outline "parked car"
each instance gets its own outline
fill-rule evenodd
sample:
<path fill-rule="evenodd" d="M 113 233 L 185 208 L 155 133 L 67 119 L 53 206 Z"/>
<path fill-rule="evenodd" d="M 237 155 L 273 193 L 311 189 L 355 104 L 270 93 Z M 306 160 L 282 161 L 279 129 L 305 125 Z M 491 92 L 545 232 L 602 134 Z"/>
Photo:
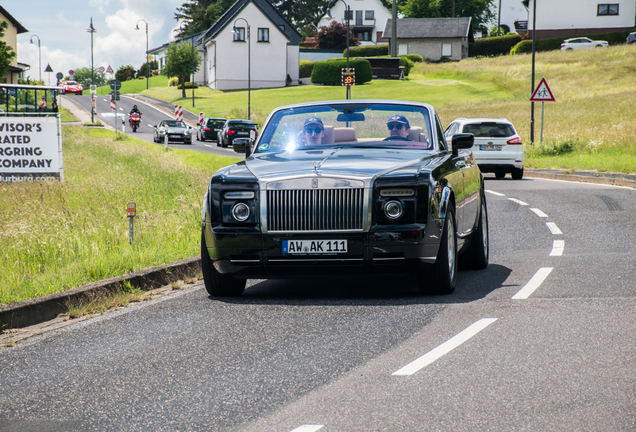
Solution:
<path fill-rule="evenodd" d="M 477 164 L 482 172 L 495 173 L 496 178 L 503 178 L 507 173 L 511 173 L 513 179 L 519 180 L 523 178 L 524 160 L 522 141 L 511 122 L 503 118 L 499 119 L 483 118 L 457 118 L 445 129 L 445 137 L 449 142 L 456 133 L 471 133 L 474 137 L 474 144 L 472 151 Z"/>
<path fill-rule="evenodd" d="M 75 81 L 61 81 L 60 86 L 64 88 L 61 91 L 62 94 L 71 94 L 82 95 L 83 93 L 83 86 Z"/>
<path fill-rule="evenodd" d="M 631 32 L 626 39 L 626 43 L 628 44 L 635 43 L 636 41 L 636 32 Z"/>
<path fill-rule="evenodd" d="M 226 121 L 220 133 L 220 138 L 217 142 L 217 145 L 224 147 L 230 146 L 235 138 L 249 138 L 251 130 L 258 136 L 258 132 L 256 124 L 252 120 L 238 119 L 231 119 Z"/>
<path fill-rule="evenodd" d="M 566 39 L 561 45 L 561 51 L 570 50 L 574 50 L 586 48 L 603 47 L 608 47 L 608 41 L 595 41 L 585 37 L 580 37 L 576 38 Z"/>
<path fill-rule="evenodd" d="M 192 129 L 182 121 L 172 120 L 164 120 L 154 127 L 154 141 L 159 143 L 164 142 L 165 136 L 168 135 L 168 141 L 181 141 L 185 144 L 192 144 Z"/>
<path fill-rule="evenodd" d="M 211 296 L 238 296 L 243 292 L 247 278 L 317 277 L 324 275 L 416 274 L 419 289 L 425 293 L 450 293 L 455 289 L 459 258 L 467 268 L 482 269 L 488 266 L 489 242 L 484 180 L 470 150 L 474 139 L 471 134 L 457 134 L 452 137 L 453 147 L 449 150 L 435 108 L 425 103 L 375 100 L 343 100 L 300 104 L 277 108 L 269 115 L 255 143 L 250 138 L 234 139 L 233 150 L 248 155 L 244 161 L 217 170 L 212 176 L 202 206 L 201 261 L 205 287 Z"/>
<path fill-rule="evenodd" d="M 222 129 L 227 119 L 223 118 L 206 117 L 198 126 L 196 136 L 197 141 L 202 141 L 211 140 L 218 141 L 218 134 Z"/>

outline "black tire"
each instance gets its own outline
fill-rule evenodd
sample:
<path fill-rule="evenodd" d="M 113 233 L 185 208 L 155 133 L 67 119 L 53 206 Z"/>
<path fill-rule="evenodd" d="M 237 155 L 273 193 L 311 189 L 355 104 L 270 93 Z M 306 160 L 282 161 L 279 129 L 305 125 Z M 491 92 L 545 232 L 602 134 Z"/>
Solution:
<path fill-rule="evenodd" d="M 217 297 L 238 297 L 243 293 L 246 284 L 246 280 L 237 279 L 229 275 L 219 273 L 214 267 L 210 259 L 206 245 L 204 232 L 202 229 L 201 242 L 201 264 L 204 282 L 205 287 L 210 296 Z"/>
<path fill-rule="evenodd" d="M 498 178 L 504 178 L 506 174 L 505 172 L 495 172 L 495 177 Z"/>
<path fill-rule="evenodd" d="M 489 236 L 488 225 L 487 206 L 485 196 L 482 192 L 481 200 L 481 204 L 478 224 L 477 228 L 472 235 L 470 245 L 468 249 L 460 258 L 460 263 L 462 268 L 473 270 L 479 270 L 487 268 L 489 259 Z"/>
<path fill-rule="evenodd" d="M 445 219 L 439 248 L 436 260 L 430 272 L 419 272 L 417 276 L 419 289 L 424 294 L 450 294 L 454 291 L 456 283 L 457 267 L 457 243 L 455 225 L 455 214 L 454 207 L 449 204 Z"/>
<path fill-rule="evenodd" d="M 516 180 L 522 180 L 524 171 L 522 167 L 521 169 L 514 169 L 511 174 L 513 179 Z"/>

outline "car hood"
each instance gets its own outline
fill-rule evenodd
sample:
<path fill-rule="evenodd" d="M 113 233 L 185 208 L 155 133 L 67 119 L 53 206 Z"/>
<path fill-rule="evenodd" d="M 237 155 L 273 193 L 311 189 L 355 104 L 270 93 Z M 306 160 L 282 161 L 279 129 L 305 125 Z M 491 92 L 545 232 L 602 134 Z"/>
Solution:
<path fill-rule="evenodd" d="M 370 179 L 398 169 L 402 175 L 417 176 L 421 169 L 440 156 L 426 151 L 393 149 L 347 148 L 330 149 L 297 150 L 277 153 L 256 154 L 245 160 L 247 168 L 261 181 L 271 181 L 296 177 L 307 177 L 312 175 L 342 177 L 350 177 L 362 179 Z"/>
<path fill-rule="evenodd" d="M 168 127 L 166 128 L 161 128 L 164 130 L 168 132 L 169 133 L 183 133 L 188 129 L 186 128 L 182 128 Z"/>

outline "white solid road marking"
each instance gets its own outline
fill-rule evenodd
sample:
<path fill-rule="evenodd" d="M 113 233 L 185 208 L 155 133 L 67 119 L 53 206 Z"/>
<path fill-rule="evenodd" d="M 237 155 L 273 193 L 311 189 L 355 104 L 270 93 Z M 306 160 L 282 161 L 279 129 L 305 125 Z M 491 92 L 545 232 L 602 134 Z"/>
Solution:
<path fill-rule="evenodd" d="M 546 214 L 540 210 L 536 208 L 530 208 L 531 212 L 532 211 L 540 217 L 548 218 L 546 217 L 548 217 L 547 214 Z"/>
<path fill-rule="evenodd" d="M 459 346 L 497 320 L 497 318 L 484 318 L 473 324 L 455 336 L 416 360 L 403 367 L 392 374 L 398 376 L 408 376 L 413 374 L 430 364 Z"/>
<path fill-rule="evenodd" d="M 554 240 L 553 244 L 553 248 L 550 254 L 550 256 L 562 256 L 564 248 L 564 240 Z"/>
<path fill-rule="evenodd" d="M 323 425 L 303 425 L 291 431 L 292 432 L 314 432 L 319 430 L 325 426 Z"/>
<path fill-rule="evenodd" d="M 494 195 L 499 196 L 504 196 L 506 195 L 498 192 L 496 192 L 489 190 L 484 190 L 487 192 Z"/>
<path fill-rule="evenodd" d="M 558 235 L 563 234 L 561 230 L 557 227 L 557 225 L 551 222 L 547 222 L 546 224 L 547 226 L 550 230 L 553 235 Z"/>
<path fill-rule="evenodd" d="M 513 198 L 507 198 L 510 200 L 522 206 L 524 206 L 528 205 L 528 204 L 520 200 Z"/>
<path fill-rule="evenodd" d="M 535 274 L 529 282 L 516 294 L 511 299 L 526 299 L 540 286 L 554 268 L 540 268 Z"/>

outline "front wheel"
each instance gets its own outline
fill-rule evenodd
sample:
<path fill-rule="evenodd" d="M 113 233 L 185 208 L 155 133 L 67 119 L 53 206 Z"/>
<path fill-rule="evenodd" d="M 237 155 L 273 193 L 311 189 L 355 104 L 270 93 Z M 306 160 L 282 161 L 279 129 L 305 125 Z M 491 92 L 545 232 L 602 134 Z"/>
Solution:
<path fill-rule="evenodd" d="M 481 206 L 477 229 L 473 232 L 469 248 L 461 257 L 461 263 L 463 268 L 474 270 L 479 270 L 484 269 L 488 266 L 489 256 L 489 238 L 488 225 L 487 206 L 484 193 L 481 197 Z"/>
<path fill-rule="evenodd" d="M 206 245 L 204 232 L 202 229 L 201 242 L 201 264 L 204 282 L 205 287 L 210 296 L 217 297 L 238 297 L 244 292 L 246 280 L 237 279 L 230 275 L 219 273 L 212 264 Z"/>
<path fill-rule="evenodd" d="M 457 263 L 457 246 L 454 213 L 454 207 L 449 205 L 444 222 L 440 245 L 435 263 L 430 272 L 419 272 L 417 276 L 418 284 L 420 291 L 424 294 L 450 294 L 454 291 L 456 283 Z"/>

